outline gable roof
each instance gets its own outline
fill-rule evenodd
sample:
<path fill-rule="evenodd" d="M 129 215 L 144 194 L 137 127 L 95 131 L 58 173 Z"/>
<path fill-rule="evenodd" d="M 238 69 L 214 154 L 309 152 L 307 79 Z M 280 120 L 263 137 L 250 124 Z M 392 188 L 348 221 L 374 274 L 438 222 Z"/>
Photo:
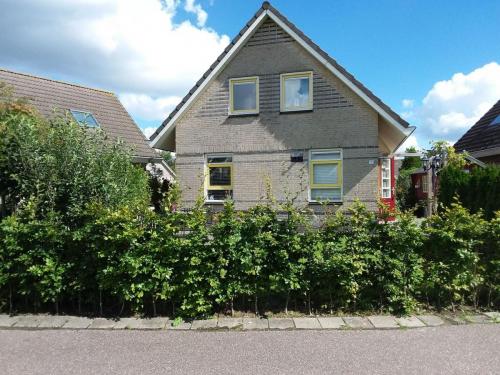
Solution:
<path fill-rule="evenodd" d="M 56 113 L 63 115 L 70 110 L 75 110 L 92 113 L 101 127 L 111 139 L 120 139 L 127 145 L 132 148 L 135 160 L 144 162 L 153 158 L 158 158 L 157 154 L 149 145 L 145 137 L 137 125 L 130 116 L 114 93 L 49 79 L 0 69 L 0 81 L 13 89 L 13 95 L 18 98 L 26 98 L 44 117 L 49 118 Z"/>
<path fill-rule="evenodd" d="M 276 9 L 269 4 L 266 0 L 260 8 L 204 74 L 153 134 L 150 138 L 151 147 L 156 147 L 163 137 L 175 128 L 175 122 L 203 90 L 206 86 L 225 66 L 264 21 L 268 16 L 282 28 L 296 41 L 306 49 L 343 82 L 364 100 L 390 124 L 406 136 L 410 135 L 415 127 L 410 127 L 408 123 L 389 107 L 317 45 Z"/>
<path fill-rule="evenodd" d="M 454 148 L 458 151 L 477 152 L 489 149 L 500 148 L 500 124 L 492 124 L 493 120 L 500 116 L 500 100 L 475 124 L 455 143 Z"/>

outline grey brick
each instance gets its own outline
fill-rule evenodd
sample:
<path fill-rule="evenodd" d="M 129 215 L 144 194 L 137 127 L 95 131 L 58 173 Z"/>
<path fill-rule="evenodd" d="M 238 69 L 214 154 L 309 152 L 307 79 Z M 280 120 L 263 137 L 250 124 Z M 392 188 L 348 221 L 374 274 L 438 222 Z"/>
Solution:
<path fill-rule="evenodd" d="M 412 328 L 425 327 L 425 324 L 415 316 L 410 316 L 406 317 L 402 317 L 396 318 L 397 323 L 402 327 L 408 328 Z"/>
<path fill-rule="evenodd" d="M 354 329 L 370 329 L 374 328 L 373 326 L 367 318 L 361 317 L 345 317 L 343 318 L 348 327 Z"/>
<path fill-rule="evenodd" d="M 38 328 L 60 328 L 67 322 L 68 318 L 67 316 L 43 316 L 45 317 L 41 317 L 40 322 L 38 326 Z"/>
<path fill-rule="evenodd" d="M 379 316 L 372 316 L 368 317 L 369 320 L 375 328 L 381 329 L 385 329 L 398 328 L 399 326 L 393 316 L 385 316 L 381 315 Z"/>
<path fill-rule="evenodd" d="M 62 326 L 62 328 L 69 329 L 86 329 L 91 325 L 93 320 L 85 317 L 68 317 L 68 319 L 66 323 Z"/>
<path fill-rule="evenodd" d="M 422 321 L 425 325 L 434 327 L 437 326 L 445 325 L 446 323 L 441 317 L 434 315 L 424 314 L 422 315 L 417 315 L 417 318 Z"/>
<path fill-rule="evenodd" d="M 217 328 L 217 319 L 208 319 L 206 320 L 194 320 L 192 323 L 191 329 L 194 330 L 202 330 L 213 329 Z"/>
<path fill-rule="evenodd" d="M 110 319 L 100 318 L 96 318 L 88 328 L 91 329 L 113 329 L 113 327 L 118 323 L 115 321 Z"/>
<path fill-rule="evenodd" d="M 296 328 L 299 329 L 321 329 L 321 326 L 319 321 L 315 318 L 293 318 L 294 323 Z"/>
<path fill-rule="evenodd" d="M 224 317 L 218 319 L 217 326 L 218 328 L 229 329 L 235 329 L 242 328 L 243 326 L 243 319 L 241 318 L 234 318 Z"/>
<path fill-rule="evenodd" d="M 267 319 L 261 318 L 243 318 L 243 330 L 264 330 L 269 329 L 269 323 Z"/>
<path fill-rule="evenodd" d="M 346 327 L 346 323 L 344 321 L 341 317 L 319 317 L 318 320 L 323 328 L 326 329 L 338 329 Z"/>
<path fill-rule="evenodd" d="M 288 318 L 270 318 L 269 321 L 269 328 L 273 330 L 283 330 L 294 329 L 295 327 L 293 320 L 294 319 Z"/>
<path fill-rule="evenodd" d="M 3 314 L 0 314 L 0 327 L 3 328 L 11 327 L 17 322 L 18 318 L 17 316 L 11 316 Z"/>

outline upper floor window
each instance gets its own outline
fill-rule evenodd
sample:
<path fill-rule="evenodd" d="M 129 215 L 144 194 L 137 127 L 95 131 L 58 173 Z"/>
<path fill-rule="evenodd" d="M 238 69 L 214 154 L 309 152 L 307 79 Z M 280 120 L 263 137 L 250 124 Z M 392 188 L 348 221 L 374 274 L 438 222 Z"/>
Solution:
<path fill-rule="evenodd" d="M 91 128 L 95 128 L 99 127 L 99 124 L 95 118 L 92 113 L 88 112 L 74 110 L 70 110 L 71 113 L 73 117 L 78 124 L 82 126 Z"/>
<path fill-rule="evenodd" d="M 255 114 L 259 113 L 259 77 L 245 77 L 243 78 L 234 78 L 229 80 L 230 98 L 230 115 L 249 114 Z"/>
<path fill-rule="evenodd" d="M 311 150 L 310 153 L 310 201 L 342 201 L 342 150 Z"/>
<path fill-rule="evenodd" d="M 299 73 L 291 73 L 281 74 L 281 111 L 284 112 L 290 111 L 313 110 L 313 72 L 301 72 Z"/>
<path fill-rule="evenodd" d="M 217 155 L 207 155 L 206 162 L 207 169 L 206 180 L 206 201 L 217 202 L 222 201 L 228 198 L 232 198 L 233 188 L 233 170 L 232 155 L 224 154 Z"/>

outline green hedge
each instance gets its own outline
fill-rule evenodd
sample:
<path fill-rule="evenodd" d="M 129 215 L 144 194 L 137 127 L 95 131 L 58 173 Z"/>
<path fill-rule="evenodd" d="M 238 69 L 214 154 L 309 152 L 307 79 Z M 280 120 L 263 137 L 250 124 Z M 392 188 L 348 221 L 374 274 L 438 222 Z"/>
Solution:
<path fill-rule="evenodd" d="M 500 210 L 500 166 L 496 165 L 489 165 L 484 168 L 474 168 L 470 171 L 466 171 L 462 168 L 458 166 L 449 165 L 440 172 L 439 177 L 439 190 L 438 194 L 439 202 L 448 208 L 453 203 L 456 196 L 462 203 L 466 207 L 473 212 L 477 212 L 481 209 L 487 218 L 492 218 L 496 211 Z"/>
<path fill-rule="evenodd" d="M 258 311 L 296 309 L 308 312 L 379 310 L 400 313 L 410 312 L 422 304 L 444 307 L 459 304 L 499 306 L 500 214 L 488 222 L 479 214 L 472 214 L 456 203 L 419 227 L 410 215 L 403 214 L 393 223 L 380 222 L 374 213 L 367 211 L 362 204 L 356 203 L 347 212 L 328 215 L 321 227 L 311 227 L 311 214 L 298 211 L 291 206 L 258 205 L 247 212 L 235 212 L 232 202 L 226 202 L 223 212 L 208 216 L 201 201 L 191 212 L 167 212 L 156 214 L 147 209 L 124 206 L 116 209 L 95 205 L 88 207 L 81 226 L 70 231 L 56 213 L 39 220 L 28 208 L 0 222 L 0 296 L 5 310 L 60 310 L 96 314 L 116 314 L 132 312 L 146 314 L 166 313 L 187 318 L 207 316 L 215 312 L 236 309 Z"/>
<path fill-rule="evenodd" d="M 110 315 L 134 313 L 155 315 L 164 314 L 193 318 L 236 309 L 261 312 L 293 309 L 310 312 L 377 310 L 406 313 L 423 304 L 444 307 L 457 304 L 499 306 L 500 213 L 493 215 L 493 206 L 487 210 L 488 220 L 450 201 L 448 207 L 419 227 L 410 214 L 400 214 L 396 222 L 386 223 L 358 202 L 344 213 L 326 214 L 320 227 L 312 227 L 312 213 L 295 208 L 291 203 L 276 205 L 272 199 L 245 212 L 236 212 L 232 202 L 226 202 L 222 213 L 209 213 L 201 198 L 190 212 L 171 211 L 178 192 L 172 188 L 153 213 L 149 207 L 150 193 L 146 172 L 131 164 L 130 151 L 108 139 L 103 132 L 80 128 L 71 118 L 42 119 L 25 103 L 11 100 L 0 86 L 0 194 L 9 197 L 9 215 L 0 221 L 0 311 L 45 311 Z M 469 176 L 470 184 L 484 188 L 492 176 L 480 170 Z M 480 198 L 491 195 L 498 184 L 481 192 Z M 157 198 L 163 197 L 163 191 L 155 186 Z M 462 193 L 467 208 L 473 202 Z"/>

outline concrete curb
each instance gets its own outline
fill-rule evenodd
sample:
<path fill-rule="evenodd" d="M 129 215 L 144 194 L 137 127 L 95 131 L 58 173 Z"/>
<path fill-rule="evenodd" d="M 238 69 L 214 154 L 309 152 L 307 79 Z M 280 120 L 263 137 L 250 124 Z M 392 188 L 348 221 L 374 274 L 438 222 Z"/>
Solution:
<path fill-rule="evenodd" d="M 124 318 L 115 320 L 102 318 L 92 318 L 73 316 L 29 315 L 10 316 L 0 314 L 0 329 L 61 329 L 84 330 L 138 330 L 213 331 L 288 330 L 367 330 L 385 330 L 412 329 L 456 325 L 481 324 L 491 324 L 500 323 L 500 313 L 493 311 L 480 314 L 445 315 L 431 314 L 415 315 L 404 317 L 397 317 L 389 315 L 382 315 L 363 317 L 358 316 L 344 317 L 307 317 L 285 318 L 239 318 L 223 317 L 204 320 L 197 320 L 176 324 L 167 318 L 152 318 L 148 319 L 134 318 Z"/>

